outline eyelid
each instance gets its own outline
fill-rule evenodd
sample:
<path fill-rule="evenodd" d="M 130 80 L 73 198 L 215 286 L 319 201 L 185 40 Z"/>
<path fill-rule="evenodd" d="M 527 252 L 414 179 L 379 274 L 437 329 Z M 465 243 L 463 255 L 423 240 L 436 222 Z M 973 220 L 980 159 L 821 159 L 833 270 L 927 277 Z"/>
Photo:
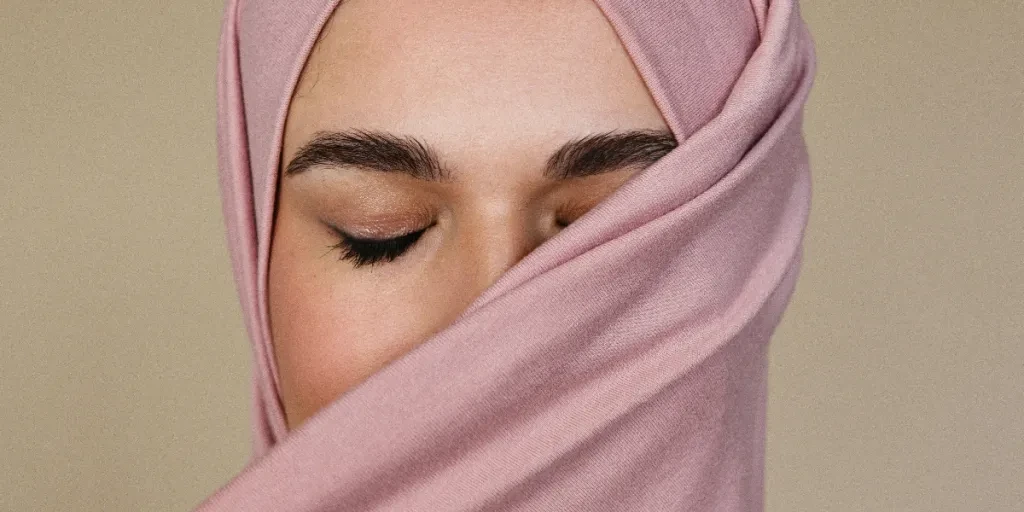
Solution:
<path fill-rule="evenodd" d="M 385 243 L 424 231 L 436 224 L 436 222 L 418 229 L 405 230 L 394 234 L 380 235 L 375 235 L 350 232 L 340 228 L 328 222 L 323 222 L 334 234 L 342 237 L 348 240 L 360 243 Z"/>
<path fill-rule="evenodd" d="M 421 222 L 412 223 L 407 221 L 397 222 L 372 219 L 368 221 L 361 222 L 359 226 L 351 229 L 343 229 L 333 222 L 321 218 L 320 222 L 330 230 L 333 234 L 340 235 L 363 242 L 382 242 L 408 235 L 431 227 L 436 224 L 436 219 L 425 225 Z"/>
<path fill-rule="evenodd" d="M 588 202 L 578 201 L 569 201 L 562 204 L 556 211 L 556 219 L 566 219 L 570 222 L 580 217 L 592 209 L 593 205 Z"/>

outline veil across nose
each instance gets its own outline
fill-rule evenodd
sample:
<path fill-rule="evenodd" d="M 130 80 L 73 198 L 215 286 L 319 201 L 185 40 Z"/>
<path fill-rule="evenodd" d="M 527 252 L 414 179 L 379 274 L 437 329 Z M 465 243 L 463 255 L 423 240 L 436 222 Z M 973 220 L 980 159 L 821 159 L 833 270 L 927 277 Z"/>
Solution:
<path fill-rule="evenodd" d="M 768 343 L 794 291 L 802 256 L 802 239 L 810 208 L 810 173 L 801 120 L 815 71 L 814 46 L 795 0 L 723 2 L 700 0 L 596 0 L 636 66 L 679 145 L 629 180 L 586 214 L 520 260 L 483 293 L 453 323 L 337 399 L 295 431 L 288 434 L 280 401 L 267 318 L 266 283 L 278 166 L 288 104 L 306 59 L 338 0 L 228 0 L 224 11 L 218 68 L 218 149 L 222 202 L 234 275 L 253 352 L 253 457 L 248 466 L 196 510 L 760 510 L 763 506 L 764 439 Z"/>

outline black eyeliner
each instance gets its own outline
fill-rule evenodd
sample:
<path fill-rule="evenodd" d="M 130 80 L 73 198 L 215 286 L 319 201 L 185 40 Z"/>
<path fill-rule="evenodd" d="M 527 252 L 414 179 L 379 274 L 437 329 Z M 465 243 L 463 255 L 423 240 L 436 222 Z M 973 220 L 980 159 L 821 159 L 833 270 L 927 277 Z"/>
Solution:
<path fill-rule="evenodd" d="M 339 238 L 339 242 L 330 246 L 331 250 L 337 248 L 341 253 L 339 260 L 351 260 L 356 268 L 377 263 L 393 261 L 406 252 L 433 224 L 422 229 L 394 237 L 382 239 L 359 237 L 346 232 L 326 222 L 325 223 L 335 234 Z"/>

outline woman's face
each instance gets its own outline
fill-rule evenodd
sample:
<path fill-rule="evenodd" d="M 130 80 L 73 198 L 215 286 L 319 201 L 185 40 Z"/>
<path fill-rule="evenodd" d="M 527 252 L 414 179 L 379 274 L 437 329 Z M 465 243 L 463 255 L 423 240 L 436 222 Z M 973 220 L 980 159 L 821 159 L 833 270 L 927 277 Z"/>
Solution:
<path fill-rule="evenodd" d="M 404 2 L 397 0 L 346 0 L 336 11 L 307 62 L 289 109 L 285 131 L 269 271 L 269 312 L 282 400 L 290 429 L 297 426 L 335 398 L 449 324 L 508 268 L 613 192 L 625 180 L 669 151 L 676 143 L 612 28 L 592 0 L 517 3 L 474 0 Z"/>

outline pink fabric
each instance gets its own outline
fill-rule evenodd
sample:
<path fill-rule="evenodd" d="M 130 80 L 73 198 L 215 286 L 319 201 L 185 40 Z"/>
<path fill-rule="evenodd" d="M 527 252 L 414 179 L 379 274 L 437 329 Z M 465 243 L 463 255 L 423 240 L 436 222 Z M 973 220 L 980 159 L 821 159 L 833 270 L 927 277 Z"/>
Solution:
<path fill-rule="evenodd" d="M 289 99 L 309 50 L 338 0 L 229 0 L 225 9 L 218 72 L 218 130 L 220 182 L 232 262 L 253 352 L 253 457 L 247 468 L 195 509 L 254 511 L 577 511 L 762 510 L 768 341 L 789 302 L 801 263 L 802 239 L 810 208 L 810 171 L 802 131 L 803 108 L 816 71 L 813 43 L 795 0 L 712 1 L 708 0 L 596 0 L 627 48 L 680 145 L 508 270 L 452 324 L 343 395 L 291 434 L 286 433 L 267 322 L 266 277 L 281 140 Z"/>

